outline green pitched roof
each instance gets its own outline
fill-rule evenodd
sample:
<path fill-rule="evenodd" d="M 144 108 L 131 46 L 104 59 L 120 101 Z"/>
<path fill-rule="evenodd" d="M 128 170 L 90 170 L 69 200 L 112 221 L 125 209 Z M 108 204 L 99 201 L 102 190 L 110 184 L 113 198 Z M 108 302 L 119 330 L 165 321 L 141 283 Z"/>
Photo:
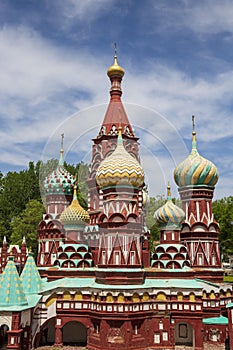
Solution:
<path fill-rule="evenodd" d="M 0 279 L 0 306 L 17 306 L 28 305 L 28 304 L 19 275 L 14 262 L 14 257 L 10 255 L 8 262 L 2 275 Z"/>
<path fill-rule="evenodd" d="M 32 254 L 30 252 L 20 278 L 21 279 L 24 291 L 27 294 L 37 294 L 42 288 L 42 283 L 41 278 L 38 271 Z"/>
<path fill-rule="evenodd" d="M 216 325 L 227 325 L 228 323 L 228 318 L 223 316 L 218 316 L 220 317 L 209 318 L 203 319 L 203 323 L 205 324 Z"/>

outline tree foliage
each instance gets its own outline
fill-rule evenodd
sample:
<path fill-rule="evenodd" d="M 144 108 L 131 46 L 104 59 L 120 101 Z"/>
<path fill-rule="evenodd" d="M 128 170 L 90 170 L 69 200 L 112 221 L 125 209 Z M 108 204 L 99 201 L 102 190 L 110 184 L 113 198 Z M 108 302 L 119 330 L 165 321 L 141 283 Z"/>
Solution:
<path fill-rule="evenodd" d="M 43 191 L 41 191 L 42 183 L 47 175 L 53 171 L 58 166 L 58 160 L 52 159 L 44 163 L 40 161 L 35 164 L 30 162 L 27 169 L 17 172 L 9 172 L 4 176 L 0 171 L 0 246 L 5 235 L 8 241 L 15 244 L 21 244 L 23 236 L 26 236 L 27 246 L 32 246 L 33 250 L 35 251 L 37 236 L 37 230 L 38 224 L 42 218 L 43 208 L 42 202 L 45 204 Z M 78 198 L 81 205 L 87 210 L 87 185 L 86 181 L 88 176 L 88 165 L 81 162 L 80 164 L 74 165 L 65 164 L 65 166 L 73 175 L 78 174 Z"/>
<path fill-rule="evenodd" d="M 35 251 L 37 243 L 37 230 L 38 224 L 42 217 L 44 199 L 41 190 L 41 185 L 46 176 L 56 168 L 58 161 L 53 158 L 45 163 L 40 161 L 35 164 L 30 162 L 27 169 L 17 172 L 9 172 L 4 176 L 0 170 L 0 246 L 5 235 L 10 243 L 21 244 L 23 236 L 26 236 L 27 246 L 32 246 Z M 221 249 L 225 259 L 233 255 L 233 196 L 217 200 L 213 202 L 213 210 L 215 217 L 219 224 L 220 228 L 220 232 L 219 237 Z M 87 196 L 88 190 L 87 186 L 88 170 L 88 165 L 82 162 L 77 164 L 65 164 L 67 170 L 78 178 L 78 198 L 81 205 L 87 210 Z M 154 212 L 167 201 L 163 196 L 151 197 L 146 212 L 146 224 L 151 233 L 151 242 L 153 243 L 159 240 L 160 233 L 157 225 L 154 220 Z M 176 205 L 181 205 L 179 200 L 173 199 Z"/>
<path fill-rule="evenodd" d="M 42 203 L 37 200 L 33 199 L 28 202 L 25 209 L 17 216 L 12 220 L 11 225 L 12 230 L 11 239 L 11 243 L 21 245 L 24 236 L 25 237 L 27 246 L 31 248 L 35 255 L 37 251 L 37 235 L 38 223 L 41 221 L 43 213 L 46 211 Z"/>
<path fill-rule="evenodd" d="M 229 256 L 233 256 L 233 196 L 229 196 L 229 197 L 214 201 L 213 204 L 213 211 L 215 218 L 219 224 L 219 228 L 220 232 L 219 237 L 221 250 L 223 255 L 224 260 L 228 260 Z"/>
<path fill-rule="evenodd" d="M 153 249 L 153 246 L 159 241 L 160 237 L 160 231 L 158 225 L 155 221 L 154 216 L 155 211 L 161 207 L 165 204 L 167 200 L 164 196 L 160 195 L 159 195 L 155 197 L 151 197 L 148 206 L 146 210 L 146 224 L 150 231 L 150 241 L 151 249 Z M 176 205 L 181 206 L 181 201 L 174 198 L 172 200 Z"/>

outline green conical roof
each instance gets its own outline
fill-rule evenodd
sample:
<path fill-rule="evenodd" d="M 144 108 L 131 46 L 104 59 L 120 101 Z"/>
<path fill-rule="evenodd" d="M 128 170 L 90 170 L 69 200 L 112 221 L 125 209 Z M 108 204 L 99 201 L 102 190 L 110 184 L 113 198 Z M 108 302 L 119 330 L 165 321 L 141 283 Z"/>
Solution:
<path fill-rule="evenodd" d="M 28 304 L 19 275 L 14 262 L 14 257 L 10 255 L 8 262 L 2 275 L 0 279 L 0 306 L 19 306 L 26 305 Z"/>
<path fill-rule="evenodd" d="M 42 283 L 41 278 L 37 269 L 32 253 L 29 253 L 27 260 L 20 278 L 21 279 L 24 291 L 27 294 L 37 294 L 42 288 Z"/>

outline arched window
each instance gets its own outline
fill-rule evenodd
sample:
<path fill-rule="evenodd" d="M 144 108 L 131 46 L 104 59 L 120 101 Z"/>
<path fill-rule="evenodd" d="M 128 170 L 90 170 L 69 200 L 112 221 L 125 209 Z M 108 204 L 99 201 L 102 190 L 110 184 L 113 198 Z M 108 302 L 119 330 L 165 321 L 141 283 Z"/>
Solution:
<path fill-rule="evenodd" d="M 157 300 L 165 301 L 167 299 L 165 294 L 163 292 L 159 292 L 156 297 L 156 301 Z"/>
<path fill-rule="evenodd" d="M 148 301 L 149 299 L 149 295 L 146 291 L 144 294 L 143 292 L 142 300 L 144 301 Z"/>
<path fill-rule="evenodd" d="M 182 292 L 178 292 L 177 295 L 177 299 L 178 301 L 182 301 L 183 300 L 183 296 Z"/>
<path fill-rule="evenodd" d="M 135 302 L 139 302 L 140 298 L 139 300 L 139 296 L 138 293 L 134 293 L 132 297 L 132 301 Z"/>
<path fill-rule="evenodd" d="M 71 300 L 71 296 L 69 291 L 65 291 L 63 294 L 63 299 L 66 300 Z"/>
<path fill-rule="evenodd" d="M 107 302 L 113 302 L 113 300 L 114 302 L 113 297 L 111 293 L 108 293 L 106 299 Z"/>
<path fill-rule="evenodd" d="M 190 293 L 189 296 L 189 301 L 194 302 L 195 302 L 196 298 L 195 300 L 195 294 L 194 293 Z"/>
<path fill-rule="evenodd" d="M 75 293 L 74 300 L 82 300 L 83 298 L 81 291 L 78 291 Z"/>
<path fill-rule="evenodd" d="M 120 302 L 124 302 L 124 294 L 122 293 L 120 293 L 117 298 L 117 301 Z"/>

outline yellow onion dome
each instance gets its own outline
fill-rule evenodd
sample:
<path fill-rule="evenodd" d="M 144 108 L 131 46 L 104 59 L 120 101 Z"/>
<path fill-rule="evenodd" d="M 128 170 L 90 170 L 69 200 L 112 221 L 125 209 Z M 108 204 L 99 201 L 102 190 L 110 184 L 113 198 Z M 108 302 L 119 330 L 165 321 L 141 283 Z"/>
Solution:
<path fill-rule="evenodd" d="M 154 216 L 155 221 L 157 222 L 160 227 L 166 227 L 171 226 L 180 227 L 185 217 L 185 214 L 183 210 L 179 207 L 174 204 L 171 197 L 170 186 L 171 185 L 168 185 L 167 190 L 167 202 L 160 208 L 155 211 Z"/>
<path fill-rule="evenodd" d="M 120 76 L 122 78 L 124 75 L 124 69 L 120 66 L 118 65 L 117 56 L 115 52 L 114 61 L 113 65 L 108 68 L 107 73 L 107 74 L 109 77 L 110 78 L 114 76 Z"/>
<path fill-rule="evenodd" d="M 135 187 L 139 187 L 143 185 L 144 181 L 144 172 L 141 166 L 137 160 L 127 152 L 123 145 L 122 134 L 122 129 L 123 128 L 119 127 L 117 146 L 113 153 L 109 156 L 104 159 L 100 164 L 97 170 L 96 177 L 97 184 L 101 187 L 105 187 L 113 185 L 130 185 Z"/>
<path fill-rule="evenodd" d="M 210 161 L 206 159 L 199 154 L 197 150 L 196 141 L 196 133 L 194 130 L 192 133 L 192 150 L 189 156 L 176 167 L 174 171 L 174 177 L 176 184 L 180 187 L 193 185 L 198 186 L 204 185 L 213 187 L 217 183 L 219 176 L 218 171 L 215 165 Z"/>
<path fill-rule="evenodd" d="M 79 204 L 77 197 L 77 188 L 78 187 L 74 186 L 74 190 L 73 199 L 70 205 L 61 213 L 60 220 L 61 221 L 63 225 L 75 224 L 87 222 L 89 219 L 89 215 L 87 211 Z"/>

